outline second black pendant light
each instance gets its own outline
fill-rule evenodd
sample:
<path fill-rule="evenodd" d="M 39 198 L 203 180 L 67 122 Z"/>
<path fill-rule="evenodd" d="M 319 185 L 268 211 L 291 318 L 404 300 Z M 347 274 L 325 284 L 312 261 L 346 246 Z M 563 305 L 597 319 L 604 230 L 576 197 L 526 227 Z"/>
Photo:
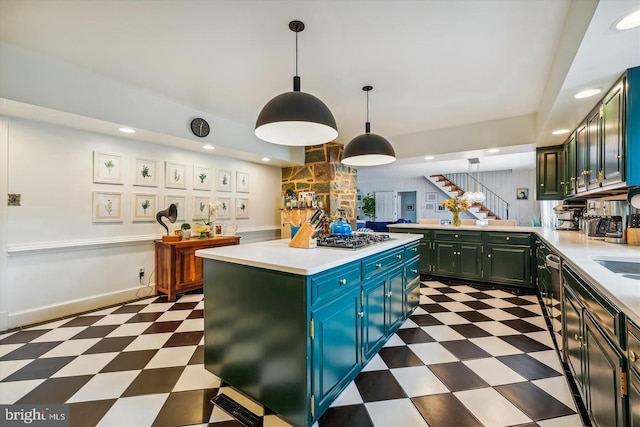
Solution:
<path fill-rule="evenodd" d="M 367 93 L 367 120 L 365 126 L 365 134 L 356 137 L 349 142 L 344 149 L 342 159 L 342 163 L 349 166 L 375 166 L 388 164 L 394 162 L 396 159 L 393 147 L 388 140 L 379 135 L 370 133 L 369 111 L 368 110 L 369 92 L 374 88 L 371 86 L 365 86 L 361 89 Z"/>

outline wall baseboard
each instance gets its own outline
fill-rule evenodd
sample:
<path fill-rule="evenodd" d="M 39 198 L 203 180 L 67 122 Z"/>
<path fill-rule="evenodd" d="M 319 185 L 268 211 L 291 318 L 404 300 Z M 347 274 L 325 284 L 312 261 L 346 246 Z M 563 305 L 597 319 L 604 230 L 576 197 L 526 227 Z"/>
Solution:
<path fill-rule="evenodd" d="M 69 301 L 62 303 L 11 313 L 0 313 L 5 315 L 6 320 L 4 325 L 0 322 L 0 331 L 10 329 L 38 324 L 76 315 L 86 312 L 100 309 L 106 307 L 128 302 L 149 296 L 150 297 L 155 296 L 155 283 L 146 288 L 139 286 L 110 293 L 91 296 L 86 298 Z"/>

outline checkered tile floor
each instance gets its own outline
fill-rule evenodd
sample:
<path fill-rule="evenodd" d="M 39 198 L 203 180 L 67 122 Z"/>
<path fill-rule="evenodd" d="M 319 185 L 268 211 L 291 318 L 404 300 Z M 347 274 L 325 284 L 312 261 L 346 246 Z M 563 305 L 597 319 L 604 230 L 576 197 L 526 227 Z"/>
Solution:
<path fill-rule="evenodd" d="M 582 425 L 535 296 L 516 296 L 505 291 L 428 281 L 422 283 L 420 307 L 338 398 L 317 423 L 320 427 L 519 426 L 568 427 Z M 188 294 L 171 304 L 163 297 L 153 297 L 125 305 L 0 335 L 0 404 L 27 403 L 69 403 L 72 426 L 198 426 L 233 427 L 242 425 L 209 402 L 217 393 L 225 393 L 262 418 L 264 427 L 287 426 L 286 422 L 268 410 L 244 397 L 203 368 L 203 294 Z"/>

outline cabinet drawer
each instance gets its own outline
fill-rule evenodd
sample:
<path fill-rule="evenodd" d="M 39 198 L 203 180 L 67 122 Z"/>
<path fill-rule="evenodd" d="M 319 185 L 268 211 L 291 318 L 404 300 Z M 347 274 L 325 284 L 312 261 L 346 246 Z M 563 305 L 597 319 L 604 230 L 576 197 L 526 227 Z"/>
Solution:
<path fill-rule="evenodd" d="M 410 260 L 410 259 L 419 255 L 419 242 L 416 242 L 409 245 L 405 246 L 404 253 L 404 257 L 406 260 Z"/>
<path fill-rule="evenodd" d="M 416 258 L 415 260 L 411 261 L 405 265 L 405 274 L 406 280 L 405 284 L 406 288 L 412 287 L 414 285 L 419 281 L 420 275 L 419 270 L 420 260 Z"/>
<path fill-rule="evenodd" d="M 321 273 L 311 279 L 311 303 L 314 305 L 325 300 L 333 297 L 338 293 L 343 292 L 355 286 L 359 286 L 361 281 L 361 275 L 360 262 L 358 261 L 346 265 L 326 273 Z"/>
<path fill-rule="evenodd" d="M 475 242 L 482 242 L 482 233 L 478 232 L 469 232 L 461 231 L 457 232 L 449 231 L 435 231 L 434 234 L 434 240 L 454 241 Z"/>
<path fill-rule="evenodd" d="M 362 270 L 364 278 L 368 279 L 379 273 L 380 273 L 403 262 L 404 258 L 404 248 L 399 248 L 389 253 L 385 253 L 381 255 L 373 256 L 367 259 L 362 262 Z"/>
<path fill-rule="evenodd" d="M 640 329 L 633 323 L 627 321 L 627 341 L 629 364 L 636 372 L 640 373 Z"/>
<path fill-rule="evenodd" d="M 510 233 L 490 232 L 486 232 L 485 235 L 486 243 L 493 243 L 515 245 L 530 245 L 530 234 L 526 233 Z"/>

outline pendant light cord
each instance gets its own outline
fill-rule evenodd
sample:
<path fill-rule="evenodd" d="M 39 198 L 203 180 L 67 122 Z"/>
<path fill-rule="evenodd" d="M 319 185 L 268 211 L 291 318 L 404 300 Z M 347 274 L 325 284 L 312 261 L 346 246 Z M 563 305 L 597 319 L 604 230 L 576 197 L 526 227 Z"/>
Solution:
<path fill-rule="evenodd" d="M 296 32 L 295 35 L 295 76 L 298 76 L 298 32 Z"/>
<path fill-rule="evenodd" d="M 367 102 L 366 107 L 366 114 L 367 120 L 365 121 L 369 122 L 369 91 L 366 91 Z"/>

